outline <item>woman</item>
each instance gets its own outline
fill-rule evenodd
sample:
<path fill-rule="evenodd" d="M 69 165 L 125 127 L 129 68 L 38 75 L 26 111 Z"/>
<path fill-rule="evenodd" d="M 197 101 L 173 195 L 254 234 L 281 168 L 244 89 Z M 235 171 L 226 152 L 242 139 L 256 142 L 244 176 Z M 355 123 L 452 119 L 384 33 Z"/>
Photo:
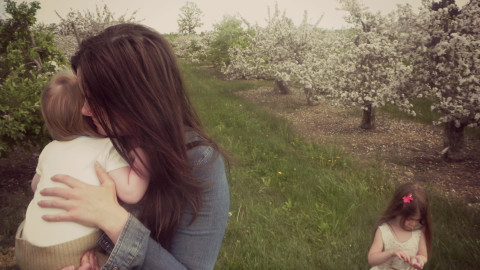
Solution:
<path fill-rule="evenodd" d="M 103 269 L 213 269 L 218 254 L 227 222 L 229 206 L 229 193 L 223 160 L 217 145 L 203 132 L 200 122 L 189 101 L 173 51 L 166 40 L 159 34 L 144 26 L 132 24 L 122 24 L 107 28 L 101 33 L 82 42 L 78 51 L 71 59 L 73 69 L 77 74 L 86 99 L 82 112 L 86 116 L 90 117 L 98 132 L 111 138 L 116 150 L 135 168 L 132 158 L 128 153 L 138 148 L 145 149 L 147 163 L 142 161 L 151 176 L 149 186 L 142 201 L 134 206 L 128 206 L 129 212 L 119 204 L 115 195 L 115 185 L 102 168 L 96 164 L 96 170 L 102 185 L 98 187 L 89 186 L 69 176 L 61 175 L 54 176 L 52 180 L 68 185 L 71 189 L 52 188 L 43 190 L 42 195 L 59 197 L 67 200 L 59 199 L 39 202 L 40 206 L 58 208 L 66 210 L 64 214 L 43 217 L 48 221 L 72 221 L 101 229 L 105 234 L 99 243 L 110 255 Z M 95 262 L 95 257 L 90 252 L 82 260 L 82 267 L 86 269 Z"/>

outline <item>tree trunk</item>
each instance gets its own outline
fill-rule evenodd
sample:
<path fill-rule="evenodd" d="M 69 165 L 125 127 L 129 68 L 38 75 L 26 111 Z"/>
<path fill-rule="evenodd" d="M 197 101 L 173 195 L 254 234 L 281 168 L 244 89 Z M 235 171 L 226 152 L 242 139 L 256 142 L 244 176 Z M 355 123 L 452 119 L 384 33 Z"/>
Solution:
<path fill-rule="evenodd" d="M 304 87 L 304 91 L 306 98 L 307 104 L 308 106 L 312 106 L 313 104 L 313 90 L 310 88 L 308 88 Z"/>
<path fill-rule="evenodd" d="M 466 157 L 466 153 L 464 147 L 465 143 L 464 136 L 464 129 L 467 124 L 461 120 L 458 126 L 455 124 L 455 120 L 451 120 L 445 124 L 444 133 L 444 149 L 442 152 L 444 159 L 448 161 L 463 161 Z"/>
<path fill-rule="evenodd" d="M 74 22 L 72 22 L 71 25 L 73 29 L 75 37 L 76 37 L 77 43 L 79 46 L 81 42 L 81 37 L 80 39 L 76 26 Z"/>
<path fill-rule="evenodd" d="M 375 109 L 371 107 L 373 106 L 370 104 L 368 104 L 367 106 L 366 104 L 367 110 L 363 110 L 363 115 L 362 122 L 360 126 L 360 128 L 365 129 L 374 129 L 375 127 Z"/>
<path fill-rule="evenodd" d="M 288 94 L 290 93 L 290 89 L 289 89 L 287 84 L 285 82 L 277 80 L 275 80 L 275 82 L 274 91 L 279 93 L 282 94 Z"/>
<path fill-rule="evenodd" d="M 36 49 L 35 50 L 36 58 L 34 59 L 33 60 L 37 66 L 37 67 L 41 69 L 43 66 L 42 61 L 36 47 L 36 43 L 32 32 L 30 32 L 30 42 L 32 47 Z"/>

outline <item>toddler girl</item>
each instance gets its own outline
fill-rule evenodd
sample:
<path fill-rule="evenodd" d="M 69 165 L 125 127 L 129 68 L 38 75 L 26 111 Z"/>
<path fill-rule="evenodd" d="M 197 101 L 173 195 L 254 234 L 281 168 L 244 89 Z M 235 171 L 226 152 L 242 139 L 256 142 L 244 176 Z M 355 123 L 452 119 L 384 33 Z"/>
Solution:
<path fill-rule="evenodd" d="M 406 183 L 397 188 L 387 208 L 377 223 L 378 227 L 375 232 L 373 241 L 368 254 L 368 261 L 374 270 L 389 269 L 422 269 L 428 258 L 428 253 L 431 252 L 431 224 L 428 199 L 425 191 L 420 185 L 412 183 Z"/>
<path fill-rule="evenodd" d="M 23 270 L 34 269 L 59 269 L 70 264 L 78 267 L 83 253 L 96 247 L 98 238 L 101 234 L 98 229 L 85 226 L 72 222 L 47 222 L 42 219 L 42 215 L 53 215 L 64 212 L 64 210 L 47 208 L 40 208 L 37 203 L 45 198 L 39 191 L 47 187 L 63 187 L 63 184 L 52 182 L 51 177 L 57 174 L 67 174 L 83 180 L 89 185 L 100 185 L 93 164 L 97 162 L 106 169 L 114 180 L 116 185 L 117 197 L 126 204 L 133 204 L 139 202 L 142 198 L 148 186 L 149 180 L 149 175 L 144 166 L 146 161 L 142 149 L 136 149 L 130 154 L 134 157 L 133 170 L 114 148 L 109 138 L 102 138 L 92 125 L 87 122 L 88 118 L 82 115 L 81 111 L 85 101 L 75 75 L 70 72 L 61 72 L 52 78 L 42 94 L 41 101 L 41 111 L 50 135 L 54 140 L 47 145 L 41 152 L 32 185 L 34 196 L 27 209 L 25 221 L 21 224 L 17 232 L 15 250 L 17 263 Z"/>

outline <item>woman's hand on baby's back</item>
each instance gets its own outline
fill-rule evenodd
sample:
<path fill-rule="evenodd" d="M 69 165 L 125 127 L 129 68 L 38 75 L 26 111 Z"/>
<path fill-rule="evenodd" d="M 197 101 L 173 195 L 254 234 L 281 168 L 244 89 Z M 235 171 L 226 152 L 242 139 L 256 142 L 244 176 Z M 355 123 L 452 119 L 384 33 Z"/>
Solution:
<path fill-rule="evenodd" d="M 62 183 L 71 188 L 45 188 L 39 192 L 44 196 L 50 196 L 62 198 L 63 199 L 43 200 L 38 203 L 40 207 L 64 209 L 66 212 L 55 215 L 47 215 L 43 216 L 44 220 L 53 222 L 58 221 L 72 221 L 86 226 L 99 228 L 105 232 L 111 240 L 115 243 L 128 219 L 129 214 L 124 208 L 119 205 L 116 195 L 115 184 L 108 174 L 97 162 L 94 166 L 101 184 L 100 186 L 95 186 L 86 184 L 68 175 L 56 175 L 52 177 L 52 181 Z"/>

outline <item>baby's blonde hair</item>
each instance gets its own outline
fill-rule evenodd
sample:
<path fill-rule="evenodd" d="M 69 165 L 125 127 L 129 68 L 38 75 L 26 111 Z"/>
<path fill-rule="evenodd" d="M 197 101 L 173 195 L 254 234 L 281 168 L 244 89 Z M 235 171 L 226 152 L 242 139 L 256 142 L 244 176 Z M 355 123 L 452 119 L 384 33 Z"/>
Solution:
<path fill-rule="evenodd" d="M 76 76 L 70 71 L 61 71 L 54 76 L 47 85 L 44 90 L 41 97 L 41 110 L 46 126 L 51 137 L 56 140 L 63 141 L 67 141 L 83 135 L 88 136 L 99 137 L 99 135 L 88 121 L 86 117 L 81 114 L 81 110 L 84 104 L 85 99 L 82 93 Z"/>

